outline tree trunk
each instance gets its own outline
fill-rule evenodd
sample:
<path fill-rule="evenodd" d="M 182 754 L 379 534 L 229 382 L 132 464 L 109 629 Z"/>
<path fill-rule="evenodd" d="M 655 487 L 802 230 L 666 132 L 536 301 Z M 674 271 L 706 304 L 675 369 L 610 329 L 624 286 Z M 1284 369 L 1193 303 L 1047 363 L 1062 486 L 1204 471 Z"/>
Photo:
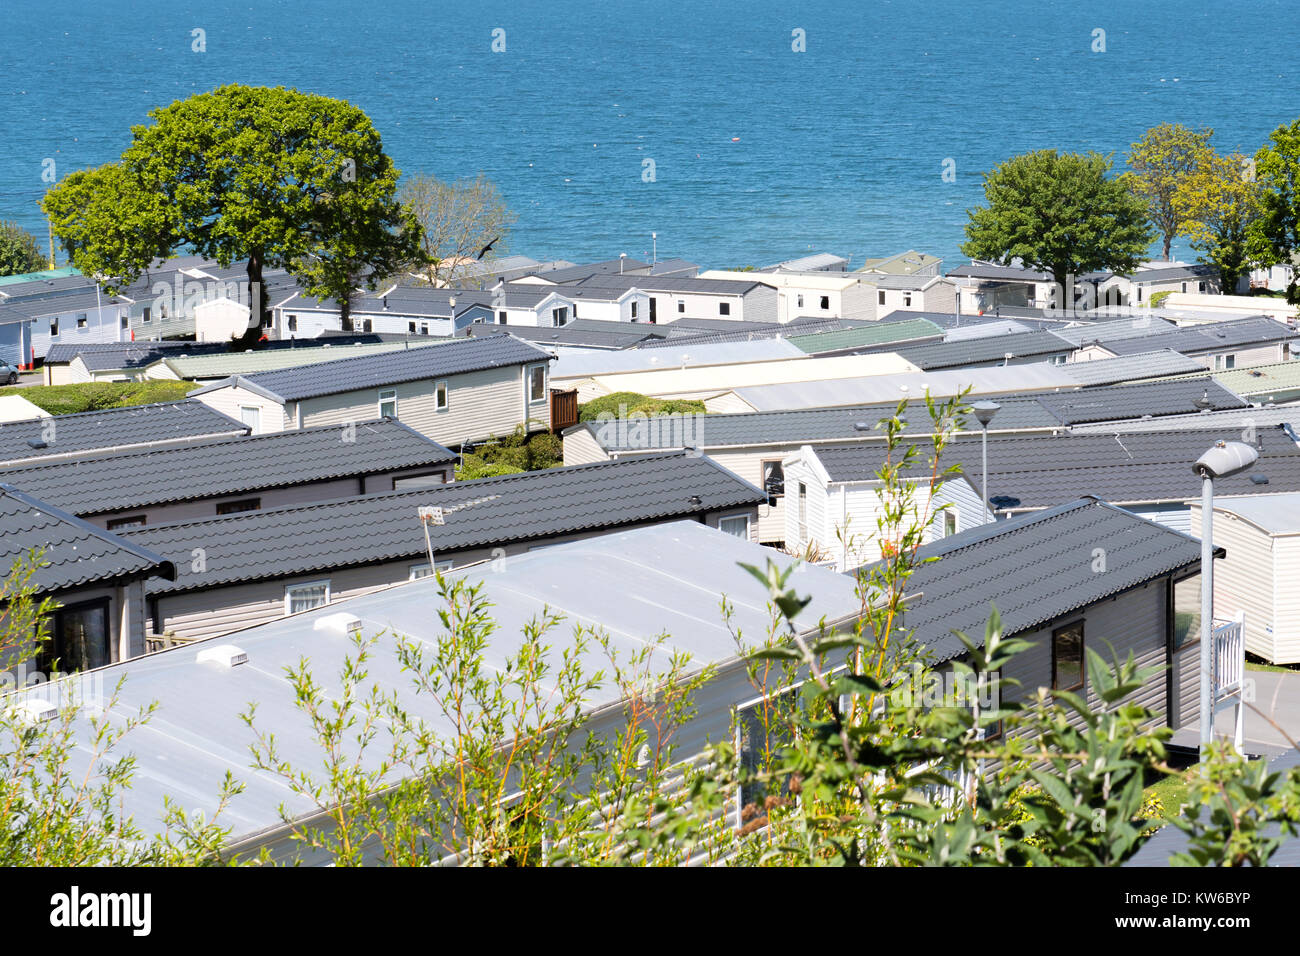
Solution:
<path fill-rule="evenodd" d="M 1162 256 L 1165 261 L 1171 261 L 1171 247 L 1172 235 L 1166 234 L 1163 238 L 1163 251 Z"/>
<path fill-rule="evenodd" d="M 247 288 L 251 325 L 236 342 L 236 348 L 242 351 L 256 346 L 260 339 L 268 308 L 263 289 L 263 261 L 260 251 L 256 250 L 250 253 L 246 270 L 248 278 Z"/>

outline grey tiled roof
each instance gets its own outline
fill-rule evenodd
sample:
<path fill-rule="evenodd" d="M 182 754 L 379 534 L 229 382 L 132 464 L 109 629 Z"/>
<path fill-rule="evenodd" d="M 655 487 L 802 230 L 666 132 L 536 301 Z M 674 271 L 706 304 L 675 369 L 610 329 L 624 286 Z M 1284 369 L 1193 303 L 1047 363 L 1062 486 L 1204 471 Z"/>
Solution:
<path fill-rule="evenodd" d="M 953 535 L 918 549 L 918 558 L 939 558 L 919 566 L 908 581 L 909 589 L 921 594 L 906 610 L 903 624 L 942 661 L 961 655 L 966 649 L 951 631 L 958 630 L 982 644 L 991 604 L 997 606 L 1005 636 L 1028 632 L 1133 587 L 1200 563 L 1200 541 L 1088 496 L 1021 518 L 998 522 Z M 1106 571 L 1094 572 L 1095 548 L 1105 549 Z"/>
<path fill-rule="evenodd" d="M 88 356 L 93 353 L 127 353 L 146 349 L 165 350 L 184 349 L 196 347 L 196 343 L 186 342 L 151 342 L 142 341 L 121 343 L 59 343 L 51 345 L 45 356 L 45 364 L 67 364 L 79 355 Z"/>
<path fill-rule="evenodd" d="M 29 580 L 39 591 L 46 592 L 88 584 L 158 574 L 170 577 L 174 572 L 172 565 L 159 555 L 90 524 L 32 497 L 5 483 L 0 483 L 0 567 L 7 576 L 14 563 L 34 549 L 43 549 L 43 562 L 50 566 L 39 568 Z"/>
<path fill-rule="evenodd" d="M 1152 269 L 1137 272 L 1130 278 L 1133 283 L 1142 283 L 1217 276 L 1219 272 L 1217 268 L 1208 264 L 1191 264 L 1182 266 L 1175 266 Z"/>
<path fill-rule="evenodd" d="M 531 274 L 555 283 L 563 283 L 579 281 L 594 275 L 605 274 L 625 274 L 629 271 L 647 271 L 651 268 L 650 264 L 630 258 L 620 260 L 616 258 L 595 263 L 575 265 L 563 268 L 537 272 Z"/>
<path fill-rule="evenodd" d="M 521 339 L 543 345 L 565 345 L 604 348 L 629 348 L 647 339 L 658 340 L 664 336 L 664 327 L 638 323 L 626 323 L 598 320 L 579 319 L 559 328 L 510 325 L 471 324 L 464 332 L 471 337 L 484 337 L 504 332 Z"/>
<path fill-rule="evenodd" d="M 900 348 L 892 350 L 923 370 L 959 367 L 974 363 L 1002 360 L 1007 352 L 1018 358 L 1058 354 L 1069 354 L 1075 347 L 1051 331 L 1035 331 Z"/>
<path fill-rule="evenodd" d="M 714 279 L 680 276 L 668 276 L 596 274 L 575 285 L 574 288 L 593 288 L 609 290 L 624 290 L 635 288 L 645 292 L 687 293 L 725 295 L 742 295 L 762 284 L 756 280 Z"/>
<path fill-rule="evenodd" d="M 252 386 L 284 402 L 451 375 L 478 370 L 551 360 L 549 353 L 507 334 L 502 335 L 463 339 L 416 349 L 343 359 L 223 380 L 190 394 L 237 384 Z"/>
<path fill-rule="evenodd" d="M 1200 495 L 1200 482 L 1190 464 L 1217 440 L 1242 440 L 1241 427 L 1221 427 L 1201 431 L 1185 430 L 1114 435 L 1097 432 L 1030 436 L 989 436 L 988 449 L 990 498 L 1000 511 L 1040 509 L 1084 495 L 1094 495 L 1122 505 L 1149 502 L 1180 502 Z M 1248 473 L 1216 481 L 1216 494 L 1227 496 L 1300 491 L 1300 448 L 1279 428 L 1260 427 L 1255 431 L 1261 459 Z M 859 443 L 852 445 L 818 447 L 815 452 L 833 481 L 874 480 L 883 462 L 881 443 Z M 960 437 L 949 444 L 941 457 L 941 465 L 960 464 L 963 472 L 978 486 L 981 476 L 981 444 L 979 436 Z M 1256 484 L 1252 476 L 1266 477 L 1268 484 Z"/>
<path fill-rule="evenodd" d="M 209 436 L 247 434 L 247 426 L 195 400 L 178 401 L 55 416 L 48 418 L 0 424 L 0 469 L 47 458 L 163 442 L 172 442 Z M 44 436 L 52 425 L 54 432 L 53 441 L 44 445 Z"/>
<path fill-rule="evenodd" d="M 1066 370 L 1080 385 L 1089 386 L 1109 385 L 1122 382 L 1184 374 L 1194 374 L 1203 375 L 1206 371 L 1205 366 L 1196 360 L 1169 349 L 1164 349 L 1130 355 L 1067 364 Z"/>
<path fill-rule="evenodd" d="M 768 496 L 707 458 L 677 453 L 452 483 L 416 491 L 355 497 L 306 506 L 285 507 L 196 522 L 182 522 L 131 531 L 130 541 L 169 556 L 186 556 L 175 584 L 160 583 L 152 593 L 205 587 L 408 558 L 417 559 L 426 554 L 426 540 L 417 511 L 422 506 L 439 506 L 447 512 L 444 525 L 429 527 L 435 555 L 500 544 L 691 516 L 727 507 L 764 503 Z M 206 570 L 195 572 L 188 556 L 195 546 L 204 549 Z"/>
<path fill-rule="evenodd" d="M 1208 402 L 1207 409 L 1222 410 L 1248 407 L 1249 403 L 1208 377 L 1197 380 L 1157 381 L 1126 385 L 1096 387 L 1073 391 L 1040 394 L 1037 399 L 1062 423 L 1070 425 L 1090 422 L 1111 421 L 1194 413 L 1200 410 L 1199 402 Z"/>
<path fill-rule="evenodd" d="M 457 456 L 397 421 L 383 419 L 356 424 L 350 429 L 335 425 L 225 439 L 131 453 L 88 457 L 0 472 L 4 481 L 71 513 L 86 515 L 363 475 L 385 470 L 449 462 Z"/>
<path fill-rule="evenodd" d="M 1051 274 L 1026 269 L 1022 267 L 1000 265 L 985 263 L 971 263 L 953 269 L 946 274 L 950 277 L 969 277 L 992 280 L 1026 282 L 1044 282 L 1054 280 Z"/>
<path fill-rule="evenodd" d="M 1184 354 L 1203 352 L 1250 345 L 1296 341 L 1300 334 L 1277 321 L 1264 316 L 1260 316 L 1179 328 L 1148 337 L 1103 341 L 1102 346 L 1109 351 L 1121 355 L 1164 348 L 1169 348 Z"/>
<path fill-rule="evenodd" d="M 679 448 L 691 444 L 706 449 L 746 446 L 777 445 L 785 446 L 819 442 L 851 441 L 861 437 L 853 426 L 860 421 L 874 427 L 882 419 L 892 416 L 897 407 L 893 404 L 864 405 L 695 416 L 668 415 L 648 420 L 644 429 L 634 428 L 629 420 L 628 426 L 620 428 L 617 422 L 586 422 L 574 428 L 588 429 L 600 446 L 611 452 L 622 453 L 655 448 Z M 1059 425 L 1058 420 L 1033 398 L 1014 397 L 999 398 L 1001 408 L 990 431 L 1050 429 Z M 930 420 L 923 405 L 915 404 L 904 414 L 914 433 L 930 432 Z M 980 427 L 971 416 L 964 424 L 970 431 Z"/>
<path fill-rule="evenodd" d="M 894 413 L 897 404 L 876 404 L 690 416 L 671 415 L 650 419 L 645 428 L 619 427 L 616 422 L 587 422 L 577 427 L 588 429 L 602 447 L 614 452 L 683 447 L 683 442 L 706 448 L 848 440 L 860 437 L 853 429 L 854 422 L 865 421 L 871 426 Z M 1194 381 L 1155 382 L 1050 392 L 978 396 L 982 400 L 995 400 L 1000 406 L 989 432 L 1047 430 L 1091 422 L 1169 416 L 1197 411 L 1196 400 L 1208 397 L 1211 409 L 1249 409 L 1249 404 L 1208 378 Z M 904 415 L 915 433 L 929 433 L 931 423 L 922 401 L 912 402 Z M 967 431 L 981 430 L 973 416 L 967 416 L 960 426 Z"/>

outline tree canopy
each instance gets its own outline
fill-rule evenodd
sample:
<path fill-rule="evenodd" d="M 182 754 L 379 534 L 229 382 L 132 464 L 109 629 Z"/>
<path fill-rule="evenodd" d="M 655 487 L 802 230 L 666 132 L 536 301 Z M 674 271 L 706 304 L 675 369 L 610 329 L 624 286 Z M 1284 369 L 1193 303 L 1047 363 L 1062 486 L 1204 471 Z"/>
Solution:
<path fill-rule="evenodd" d="M 1231 294 L 1235 291 L 1239 278 L 1249 270 L 1252 259 L 1249 249 L 1252 233 L 1264 210 L 1264 193 L 1256 180 L 1250 175 L 1248 158 L 1240 154 L 1221 155 L 1208 145 L 1203 151 L 1194 170 L 1180 182 L 1174 194 L 1174 203 L 1181 221 L 1180 231 L 1187 236 L 1193 247 L 1203 253 L 1202 259 L 1219 269 L 1223 294 Z"/>
<path fill-rule="evenodd" d="M 1296 266 L 1287 289 L 1289 302 L 1300 303 L 1300 118 L 1290 124 L 1279 126 L 1270 136 L 1270 142 L 1260 149 L 1255 156 L 1256 176 L 1263 191 L 1264 212 L 1252 231 L 1252 252 L 1261 263 L 1271 265 L 1289 262 Z"/>
<path fill-rule="evenodd" d="M 19 275 L 48 268 L 49 263 L 34 236 L 13 222 L 0 222 L 0 276 Z"/>
<path fill-rule="evenodd" d="M 1068 287 L 1068 277 L 1101 270 L 1130 275 L 1143 259 L 1154 236 L 1147 219 L 1147 205 L 1121 181 L 1110 176 L 1111 160 L 1097 153 L 1059 153 L 1054 150 L 1043 150 L 1012 157 L 983 176 L 987 206 L 970 211 L 962 252 L 971 258 L 1007 264 L 1018 258 L 1026 267 L 1051 273 L 1061 289 Z"/>
<path fill-rule="evenodd" d="M 71 174 L 47 193 L 43 206 L 73 263 L 86 274 L 110 277 L 113 284 L 129 284 L 156 260 L 184 249 L 226 265 L 246 258 L 250 301 L 256 315 L 267 310 L 260 294 L 264 267 L 284 267 L 296 272 L 310 294 L 342 298 L 359 281 L 371 288 L 399 263 L 419 258 L 418 227 L 395 200 L 398 171 L 384 151 L 380 137 L 365 113 L 348 102 L 289 89 L 228 85 L 151 111 L 151 124 L 132 127 L 132 141 L 119 162 Z"/>
<path fill-rule="evenodd" d="M 509 230 L 516 220 L 493 183 L 480 173 L 475 179 L 446 182 L 426 174 L 416 174 L 402 179 L 398 192 L 404 208 L 422 228 L 421 248 L 423 269 L 433 285 L 443 286 L 472 270 L 477 261 L 501 256 L 507 250 Z"/>
<path fill-rule="evenodd" d="M 1213 130 L 1205 129 L 1198 132 L 1180 124 L 1163 123 L 1148 130 L 1139 141 L 1132 144 L 1127 160 L 1131 172 L 1125 177 L 1131 189 L 1148 203 L 1150 221 L 1162 240 L 1162 258 L 1169 260 L 1172 239 L 1183 231 L 1186 215 L 1185 209 L 1178 204 L 1175 197 L 1179 188 L 1197 169 L 1199 163 L 1208 149 Z"/>

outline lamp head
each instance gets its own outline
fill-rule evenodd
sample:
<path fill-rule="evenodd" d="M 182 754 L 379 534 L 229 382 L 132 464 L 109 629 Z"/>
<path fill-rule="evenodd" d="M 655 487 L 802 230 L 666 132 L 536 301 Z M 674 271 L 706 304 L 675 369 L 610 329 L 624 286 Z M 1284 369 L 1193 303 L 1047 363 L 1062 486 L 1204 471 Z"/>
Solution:
<path fill-rule="evenodd" d="M 1258 460 L 1259 454 L 1255 448 L 1245 443 L 1237 441 L 1227 442 L 1220 440 L 1197 460 L 1193 467 L 1194 473 L 1204 478 L 1216 479 L 1230 477 L 1249 469 Z"/>

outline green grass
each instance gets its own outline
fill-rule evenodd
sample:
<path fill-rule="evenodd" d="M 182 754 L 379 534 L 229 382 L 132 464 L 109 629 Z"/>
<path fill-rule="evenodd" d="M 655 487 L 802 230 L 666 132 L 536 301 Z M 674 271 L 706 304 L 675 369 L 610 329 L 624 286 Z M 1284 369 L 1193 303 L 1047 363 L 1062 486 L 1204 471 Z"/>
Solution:
<path fill-rule="evenodd" d="M 1294 665 L 1274 665 L 1248 656 L 1246 662 L 1245 666 L 1247 670 L 1280 673 L 1287 673 L 1292 674 L 1300 672 L 1300 666 Z"/>
<path fill-rule="evenodd" d="M 1165 820 L 1172 820 L 1178 815 L 1181 808 L 1188 798 L 1188 784 L 1185 772 L 1168 776 L 1143 790 L 1146 802 L 1154 798 L 1159 800 L 1162 808 L 1161 815 Z"/>
<path fill-rule="evenodd" d="M 49 386 L 16 387 L 0 389 L 0 395 L 15 394 L 23 397 L 52 415 L 57 415 L 180 400 L 196 387 L 194 382 L 152 380 L 143 382 L 96 382 Z"/>

